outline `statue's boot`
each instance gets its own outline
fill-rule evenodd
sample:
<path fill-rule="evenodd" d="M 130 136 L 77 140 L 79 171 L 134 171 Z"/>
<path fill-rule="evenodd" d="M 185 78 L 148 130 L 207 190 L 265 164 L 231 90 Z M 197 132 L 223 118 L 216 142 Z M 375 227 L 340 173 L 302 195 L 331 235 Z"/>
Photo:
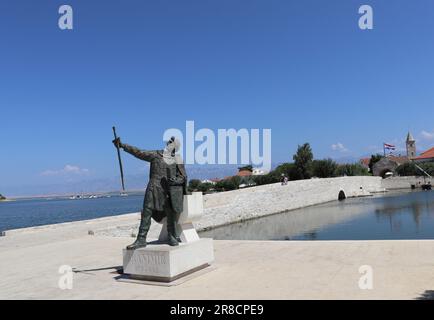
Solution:
<path fill-rule="evenodd" d="M 179 244 L 179 243 L 178 239 L 174 236 L 170 234 L 168 236 L 168 244 L 171 246 L 178 246 Z"/>
<path fill-rule="evenodd" d="M 137 237 L 134 243 L 133 243 L 125 248 L 128 250 L 134 250 L 139 248 L 143 248 L 147 246 L 146 238 L 149 228 L 150 220 L 150 216 L 153 212 L 147 209 L 142 211 L 141 220 Z"/>
<path fill-rule="evenodd" d="M 147 246 L 146 237 L 142 237 L 138 236 L 134 243 L 133 243 L 125 248 L 128 250 L 134 250 L 139 248 L 143 248 Z"/>
<path fill-rule="evenodd" d="M 176 236 L 175 225 L 175 223 L 174 218 L 169 215 L 168 214 L 167 221 L 168 240 L 168 244 L 171 246 L 178 246 L 180 241 L 179 237 Z"/>

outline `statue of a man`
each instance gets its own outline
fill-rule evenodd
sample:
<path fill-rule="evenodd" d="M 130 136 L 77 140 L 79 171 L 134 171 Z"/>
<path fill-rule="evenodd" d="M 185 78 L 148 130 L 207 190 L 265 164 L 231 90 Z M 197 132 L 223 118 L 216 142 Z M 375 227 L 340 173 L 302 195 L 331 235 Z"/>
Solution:
<path fill-rule="evenodd" d="M 176 153 L 179 148 L 179 141 L 172 137 L 167 143 L 164 150 L 149 151 L 141 150 L 137 148 L 121 142 L 120 138 L 113 140 L 114 145 L 142 160 L 150 162 L 150 172 L 149 181 L 145 193 L 141 220 L 136 241 L 126 248 L 132 250 L 147 246 L 146 238 L 151 222 L 151 217 L 158 222 L 167 217 L 168 245 L 177 246 L 180 241 L 176 234 L 175 226 L 177 219 L 183 208 L 183 195 L 187 193 L 187 177 L 185 168 L 180 158 Z"/>

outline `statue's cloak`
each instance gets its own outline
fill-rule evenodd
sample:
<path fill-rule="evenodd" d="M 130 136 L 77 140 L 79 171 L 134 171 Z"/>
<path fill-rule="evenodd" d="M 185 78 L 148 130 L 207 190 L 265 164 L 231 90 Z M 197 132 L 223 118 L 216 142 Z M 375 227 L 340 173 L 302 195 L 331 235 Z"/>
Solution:
<path fill-rule="evenodd" d="M 149 181 L 146 189 L 143 206 L 145 208 L 149 208 L 153 210 L 152 218 L 159 223 L 166 215 L 166 211 L 172 209 L 175 213 L 180 214 L 183 209 L 183 195 L 187 193 L 187 177 L 185 167 L 178 158 L 169 159 L 165 158 L 162 150 L 150 151 L 140 150 L 134 147 L 124 144 L 123 149 L 127 152 L 140 159 L 150 162 L 150 166 Z"/>

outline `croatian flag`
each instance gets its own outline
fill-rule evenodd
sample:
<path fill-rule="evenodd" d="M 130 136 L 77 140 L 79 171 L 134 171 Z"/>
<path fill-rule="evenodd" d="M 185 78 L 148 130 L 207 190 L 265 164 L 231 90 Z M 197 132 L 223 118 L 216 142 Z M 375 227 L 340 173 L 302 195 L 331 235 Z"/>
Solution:
<path fill-rule="evenodd" d="M 396 146 L 394 145 L 389 144 L 385 143 L 384 144 L 384 149 L 391 150 L 395 150 L 396 148 Z"/>

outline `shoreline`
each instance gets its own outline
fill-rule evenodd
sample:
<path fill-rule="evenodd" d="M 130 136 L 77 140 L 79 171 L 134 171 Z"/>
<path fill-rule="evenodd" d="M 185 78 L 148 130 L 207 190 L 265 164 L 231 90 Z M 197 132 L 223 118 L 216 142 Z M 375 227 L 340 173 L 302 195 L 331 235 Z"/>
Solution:
<path fill-rule="evenodd" d="M 219 193 L 208 194 L 204 196 L 204 214 L 201 220 L 195 224 L 197 231 L 204 231 L 265 216 L 272 215 L 337 200 L 340 192 L 344 192 L 347 198 L 370 196 L 379 192 L 385 192 L 381 185 L 381 177 L 345 177 L 291 181 L 287 185 L 283 186 L 279 183 L 258 186 Z M 130 214 L 113 216 L 109 217 L 70 222 L 66 222 L 66 225 L 79 224 L 102 221 L 109 219 L 112 223 L 99 229 L 96 222 L 89 233 L 100 236 L 130 237 L 136 234 L 140 218 L 140 212 Z M 50 228 L 61 228 L 65 223 L 60 224 L 5 230 L 6 235 L 20 232 L 21 233 L 37 229 Z M 150 238 L 157 237 L 162 226 L 153 220 L 149 233 Z M 118 224 L 117 219 L 121 220 Z"/>
<path fill-rule="evenodd" d="M 206 231 L 267 216 L 273 215 L 335 201 L 340 190 L 345 190 L 348 198 L 375 196 L 384 196 L 402 193 L 421 191 L 402 187 L 402 182 L 397 183 L 395 188 L 390 188 L 391 182 L 387 180 L 389 189 L 383 188 L 384 180 L 378 177 L 342 177 L 338 178 L 315 179 L 291 181 L 284 187 L 279 183 L 204 195 L 204 215 L 201 221 L 195 224 L 199 232 Z M 135 235 L 140 219 L 140 212 L 133 212 L 97 218 L 71 221 L 12 229 L 2 231 L 7 235 L 43 229 L 60 228 L 77 224 L 86 224 L 91 223 L 96 226 L 88 233 L 100 236 L 131 237 Z M 151 225 L 150 234 L 157 238 L 161 225 L 153 221 Z M 101 228 L 97 228 L 98 222 L 111 221 L 111 223 Z"/>
<path fill-rule="evenodd" d="M 79 220 L 67 221 L 57 223 L 38 225 L 12 229 L 4 230 L 2 231 L 8 234 L 24 232 L 41 230 L 46 228 L 51 229 L 56 227 L 71 226 L 75 224 L 86 224 L 94 222 L 103 222 L 107 221 L 116 220 L 127 217 L 135 217 L 139 215 L 139 212 L 128 212 L 115 215 L 107 216 L 103 217 Z M 392 190 L 388 190 L 374 193 L 370 195 L 360 196 L 356 198 L 371 197 L 373 198 L 378 197 L 384 197 L 398 195 L 406 193 L 419 192 L 424 192 L 426 191 L 415 189 L 417 190 L 405 189 L 396 189 Z M 224 227 L 229 225 L 264 217 L 266 216 L 260 216 L 254 218 L 232 222 L 226 224 L 207 227 L 197 228 L 197 231 L 200 232 L 208 231 L 217 228 Z M 334 202 L 338 200 L 332 200 L 330 201 L 311 205 L 300 208 L 297 208 L 286 210 L 279 212 L 272 213 L 267 216 L 271 216 L 302 209 Z M 17 201 L 15 200 L 8 200 L 11 201 Z M 153 225 L 155 222 L 153 220 Z"/>
<path fill-rule="evenodd" d="M 78 194 L 76 193 L 69 193 L 67 194 L 60 194 L 62 195 L 57 194 L 49 195 L 51 194 L 46 195 L 42 195 L 22 196 L 13 196 L 7 199 L 13 201 L 15 201 L 36 200 L 47 199 L 68 199 L 72 196 L 76 196 Z M 106 192 L 100 191 L 102 192 L 87 192 L 82 194 L 82 195 L 87 196 L 94 195 L 101 196 L 105 196 L 109 195 L 111 196 L 115 195 L 116 196 L 120 194 L 120 192 L 118 191 L 110 191 Z M 138 195 L 143 194 L 144 196 L 145 190 L 126 190 L 125 192 L 130 195 Z M 0 202 L 2 201 L 1 199 Z"/>

